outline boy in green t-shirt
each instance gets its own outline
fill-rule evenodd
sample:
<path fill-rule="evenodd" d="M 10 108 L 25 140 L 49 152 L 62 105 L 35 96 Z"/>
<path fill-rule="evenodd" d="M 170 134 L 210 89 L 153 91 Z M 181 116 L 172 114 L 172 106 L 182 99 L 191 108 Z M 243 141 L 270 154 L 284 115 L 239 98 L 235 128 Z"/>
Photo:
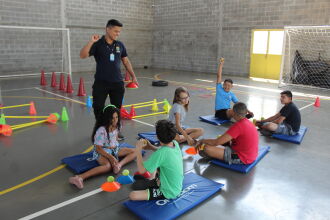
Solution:
<path fill-rule="evenodd" d="M 132 191 L 128 197 L 132 200 L 148 200 L 171 199 L 176 198 L 181 193 L 183 180 L 183 163 L 181 150 L 178 143 L 174 139 L 177 132 L 173 123 L 167 120 L 159 120 L 156 124 L 156 133 L 162 147 L 157 148 L 149 143 L 145 144 L 145 140 L 139 140 L 136 145 L 137 157 L 137 165 L 139 173 L 144 173 L 147 171 L 151 173 L 159 172 L 157 176 L 154 180 L 154 184 L 147 184 L 143 190 Z M 156 150 L 148 159 L 147 161 L 143 162 L 141 151 L 144 149 L 149 149 Z"/>

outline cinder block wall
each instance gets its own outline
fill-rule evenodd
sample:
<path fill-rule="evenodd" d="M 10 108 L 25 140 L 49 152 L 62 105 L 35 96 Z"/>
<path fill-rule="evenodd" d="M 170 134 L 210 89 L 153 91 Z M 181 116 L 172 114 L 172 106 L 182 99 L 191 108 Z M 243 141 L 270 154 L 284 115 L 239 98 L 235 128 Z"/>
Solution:
<path fill-rule="evenodd" d="M 206 72 L 214 73 L 216 71 L 217 59 L 223 55 L 227 60 L 223 72 L 234 75 L 248 76 L 250 61 L 251 30 L 258 28 L 282 28 L 286 25 L 330 25 L 330 0 L 302 0 L 298 1 L 286 0 L 256 0 L 252 1 L 242 0 L 123 0 L 111 0 L 107 1 L 95 0 L 49 0 L 45 1 L 35 0 L 0 0 L 0 25 L 38 26 L 45 27 L 66 27 L 71 29 L 71 51 L 73 71 L 94 71 L 95 63 L 92 58 L 85 60 L 79 59 L 79 51 L 93 33 L 103 34 L 106 21 L 111 18 L 116 18 L 125 24 L 120 38 L 125 44 L 134 67 L 141 67 L 145 65 L 160 68 Z M 31 71 L 35 68 L 38 72 L 42 66 L 47 69 L 57 68 L 59 64 L 55 62 L 62 53 L 59 49 L 59 44 L 53 38 L 62 38 L 49 34 L 40 34 L 39 38 L 27 39 L 25 44 L 17 43 L 18 34 L 7 35 L 4 31 L 0 29 L 0 75 L 9 70 L 17 73 L 27 70 Z M 32 65 L 25 63 L 22 54 L 27 52 L 28 57 L 33 58 Z M 54 42 L 51 47 L 46 39 Z M 46 52 L 52 50 L 52 54 Z"/>
<path fill-rule="evenodd" d="M 61 37 L 59 32 L 45 31 L 35 31 L 31 33 L 27 31 L 10 29 L 0 29 L 0 75 L 7 75 L 20 74 L 24 72 L 34 72 L 46 66 L 50 69 L 57 69 L 61 64 L 61 52 L 57 49 L 61 48 Z M 0 25 L 30 26 L 49 27 L 61 27 L 60 5 L 58 0 L 38 1 L 30 1 L 18 0 L 14 1 L 8 0 L 0 0 Z M 52 54 L 48 52 L 52 50 Z M 29 58 L 29 62 L 25 61 Z"/>
<path fill-rule="evenodd" d="M 93 33 L 104 35 L 106 22 L 111 18 L 119 19 L 124 25 L 119 39 L 125 44 L 130 59 L 134 67 L 151 66 L 152 38 L 152 26 L 153 22 L 152 3 L 150 0 L 134 0 L 108 1 L 74 0 L 66 0 L 66 25 L 71 31 L 72 55 L 73 71 L 95 71 L 95 63 L 94 58 L 88 58 L 88 61 L 79 59 L 79 55 L 80 49 L 87 43 Z"/>
<path fill-rule="evenodd" d="M 184 70 L 206 72 L 213 72 L 216 68 L 216 61 L 218 56 L 219 44 L 221 38 L 222 6 L 221 0 L 169 0 L 165 1 L 161 0 L 154 0 L 154 17 L 153 40 L 153 44 L 152 63 L 153 67 L 180 70 Z"/>
<path fill-rule="evenodd" d="M 123 0 L 119 1 L 111 0 L 107 1 L 95 0 L 49 0 L 45 1 L 35 0 L 17 0 L 13 1 L 9 0 L 0 0 L 0 25 L 34 26 L 43 27 L 63 27 L 70 28 L 71 36 L 71 48 L 72 68 L 73 72 L 84 71 L 89 71 L 94 72 L 95 68 L 95 63 L 92 57 L 85 60 L 79 59 L 79 51 L 87 42 L 92 34 L 104 34 L 106 22 L 112 18 L 120 20 L 124 25 L 120 38 L 126 46 L 129 56 L 134 67 L 151 66 L 153 15 L 152 0 Z M 25 72 L 38 72 L 42 67 L 47 71 L 52 71 L 60 69 L 62 52 L 62 36 L 52 34 L 56 32 L 41 31 L 35 36 L 24 35 L 23 31 L 6 31 L 0 28 L 0 75 L 17 74 Z M 29 62 L 24 61 L 29 56 Z"/>
<path fill-rule="evenodd" d="M 295 1 L 289 0 L 256 0 L 252 1 L 240 0 L 224 0 L 223 7 L 223 16 L 222 39 L 220 56 L 226 56 L 226 63 L 224 67 L 224 73 L 243 76 L 249 76 L 251 37 L 251 29 L 274 28 L 284 28 L 284 26 L 329 25 L 330 23 L 330 0 L 299 0 Z"/>

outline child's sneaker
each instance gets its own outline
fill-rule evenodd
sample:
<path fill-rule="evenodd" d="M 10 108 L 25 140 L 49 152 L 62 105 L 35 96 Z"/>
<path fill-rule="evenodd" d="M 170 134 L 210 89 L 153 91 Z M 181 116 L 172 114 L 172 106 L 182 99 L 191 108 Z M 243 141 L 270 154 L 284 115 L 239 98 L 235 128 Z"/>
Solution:
<path fill-rule="evenodd" d="M 273 132 L 270 131 L 265 129 L 260 129 L 260 133 L 264 136 L 272 136 Z"/>
<path fill-rule="evenodd" d="M 199 150 L 199 155 L 204 158 L 209 158 L 209 156 L 207 154 L 207 152 L 206 154 L 204 150 Z"/>
<path fill-rule="evenodd" d="M 71 177 L 69 178 L 69 182 L 77 187 L 77 188 L 82 189 L 83 189 L 84 185 L 83 184 L 83 179 L 80 177 L 76 175 L 77 176 Z"/>
<path fill-rule="evenodd" d="M 155 179 L 151 180 L 147 179 L 143 178 L 145 179 L 139 179 L 141 178 L 136 179 L 137 174 L 136 176 L 134 176 L 135 181 L 132 185 L 132 189 L 135 190 L 143 190 L 154 187 L 158 187 L 157 182 L 157 180 Z"/>

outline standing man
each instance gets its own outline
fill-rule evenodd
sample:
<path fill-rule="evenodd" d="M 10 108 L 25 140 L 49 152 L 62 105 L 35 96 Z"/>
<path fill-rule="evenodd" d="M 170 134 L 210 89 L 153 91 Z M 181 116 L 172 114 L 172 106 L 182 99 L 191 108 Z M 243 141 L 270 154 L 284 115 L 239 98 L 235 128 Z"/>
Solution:
<path fill-rule="evenodd" d="M 87 44 L 80 50 L 80 58 L 84 59 L 90 56 L 94 56 L 96 63 L 96 72 L 94 76 L 95 80 L 94 81 L 92 94 L 93 96 L 93 106 L 95 118 L 97 118 L 100 113 L 103 110 L 108 94 L 110 98 L 110 103 L 114 105 L 119 109 L 121 108 L 125 90 L 123 79 L 120 68 L 121 63 L 122 61 L 127 71 L 130 75 L 134 83 L 138 83 L 131 64 L 127 56 L 126 48 L 123 43 L 117 40 L 123 26 L 118 20 L 112 19 L 107 22 L 105 35 L 101 37 L 98 35 L 93 35 Z"/>

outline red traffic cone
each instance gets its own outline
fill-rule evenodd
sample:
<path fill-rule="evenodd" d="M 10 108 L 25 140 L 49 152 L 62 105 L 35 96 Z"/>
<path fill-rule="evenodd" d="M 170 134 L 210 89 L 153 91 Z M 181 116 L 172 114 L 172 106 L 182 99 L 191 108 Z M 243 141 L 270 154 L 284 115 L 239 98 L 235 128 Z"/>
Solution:
<path fill-rule="evenodd" d="M 34 102 L 30 102 L 30 106 L 29 113 L 31 115 L 36 115 L 37 113 L 35 107 Z"/>
<path fill-rule="evenodd" d="M 136 114 L 135 109 L 133 104 L 131 107 L 131 109 L 129 115 L 130 119 L 131 119 L 136 116 Z"/>
<path fill-rule="evenodd" d="M 84 86 L 84 81 L 82 77 L 80 79 L 79 88 L 77 96 L 86 96 L 86 92 Z"/>
<path fill-rule="evenodd" d="M 121 118 L 125 119 L 129 119 L 130 117 L 130 115 L 127 110 L 123 107 L 121 107 L 120 112 Z"/>
<path fill-rule="evenodd" d="M 45 78 L 45 74 L 44 70 L 41 70 L 41 74 L 40 83 L 41 86 L 46 86 L 47 84 L 47 82 Z"/>
<path fill-rule="evenodd" d="M 64 73 L 61 73 L 60 78 L 59 90 L 64 91 L 65 91 L 65 82 Z"/>
<path fill-rule="evenodd" d="M 69 93 L 73 93 L 73 90 L 71 78 L 69 74 L 68 73 L 67 80 L 67 87 L 66 92 Z"/>
<path fill-rule="evenodd" d="M 52 72 L 51 81 L 51 87 L 56 88 L 57 87 L 56 74 L 55 72 Z"/>
<path fill-rule="evenodd" d="M 319 97 L 317 97 L 314 104 L 315 107 L 320 107 L 320 101 Z"/>
<path fill-rule="evenodd" d="M 130 77 L 128 71 L 126 71 L 124 81 L 126 82 L 130 81 Z"/>
<path fill-rule="evenodd" d="M 133 82 L 131 82 L 127 84 L 126 87 L 127 88 L 131 89 L 135 89 L 139 88 L 138 84 Z"/>

